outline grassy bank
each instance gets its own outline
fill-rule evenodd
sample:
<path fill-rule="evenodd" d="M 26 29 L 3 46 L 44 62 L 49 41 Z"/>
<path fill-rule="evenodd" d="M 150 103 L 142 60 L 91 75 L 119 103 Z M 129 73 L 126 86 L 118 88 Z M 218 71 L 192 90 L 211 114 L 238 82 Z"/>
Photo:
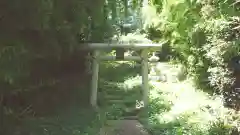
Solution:
<path fill-rule="evenodd" d="M 223 98 L 218 95 L 211 95 L 196 88 L 191 80 L 187 79 L 188 80 L 173 83 L 169 82 L 158 82 L 150 81 L 151 90 L 150 91 L 150 107 L 148 111 L 148 116 L 147 120 L 144 118 L 139 118 L 142 120 L 148 122 L 148 126 L 149 130 L 153 135 L 157 135 L 161 134 L 166 135 L 203 135 L 219 135 L 219 134 L 223 135 L 238 134 L 237 131 L 240 124 L 240 114 L 233 110 L 223 107 Z M 140 89 L 141 79 L 138 75 L 137 77 L 130 77 L 122 82 L 122 90 L 126 89 L 131 90 L 136 90 L 136 88 Z M 134 94 L 130 94 L 122 100 L 127 100 L 132 98 Z M 119 78 L 123 78 L 124 73 L 119 73 L 118 76 Z M 125 69 L 125 74 L 131 70 Z M 121 108 L 120 106 L 117 108 Z"/>
<path fill-rule="evenodd" d="M 238 113 L 224 107 L 222 99 L 220 96 L 214 96 L 204 92 L 195 88 L 191 80 L 184 80 L 186 81 L 172 83 L 170 82 L 158 82 L 150 81 L 150 106 L 148 110 L 148 117 L 142 117 L 141 112 L 139 116 L 140 120 L 148 123 L 147 127 L 150 133 L 154 135 L 214 135 L 237 135 L 236 131 L 240 124 L 240 117 Z M 121 101 L 116 104 L 110 104 L 103 106 L 97 111 L 90 108 L 83 108 L 77 105 L 72 106 L 67 109 L 61 111 L 53 117 L 32 118 L 25 121 L 21 130 L 29 131 L 34 135 L 94 135 L 98 134 L 100 128 L 105 124 L 107 119 L 121 119 L 125 108 L 127 107 L 124 103 L 125 101 L 135 103 L 137 99 L 141 99 L 141 78 L 138 74 L 140 70 L 132 63 L 106 63 L 101 65 L 99 88 L 99 103 L 105 103 L 105 97 L 109 96 L 109 92 L 119 95 Z"/>
<path fill-rule="evenodd" d="M 176 135 L 185 135 L 183 134 L 192 135 L 227 135 L 234 134 L 239 126 L 240 115 L 232 110 L 228 109 L 223 106 L 222 98 L 219 96 L 211 96 L 208 94 L 196 89 L 188 79 L 187 81 L 176 83 L 151 83 L 155 86 L 151 91 L 151 101 L 149 113 L 149 117 L 150 129 L 153 134 Z"/>

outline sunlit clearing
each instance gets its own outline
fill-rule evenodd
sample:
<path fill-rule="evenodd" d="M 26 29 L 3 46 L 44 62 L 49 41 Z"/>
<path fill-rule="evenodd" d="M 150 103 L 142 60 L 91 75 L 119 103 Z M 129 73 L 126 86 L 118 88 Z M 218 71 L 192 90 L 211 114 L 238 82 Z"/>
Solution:
<path fill-rule="evenodd" d="M 152 41 L 145 37 L 148 35 L 137 33 L 139 32 L 134 32 L 136 33 L 130 33 L 126 35 L 121 35 L 119 38 L 119 42 L 124 43 L 152 43 Z"/>
<path fill-rule="evenodd" d="M 130 66 L 128 67 L 134 67 L 136 64 L 136 62 L 130 61 L 117 61 L 111 62 L 113 61 L 108 61 L 103 63 L 106 68 L 112 67 L 113 68 L 120 68 L 124 65 L 123 64 Z"/>
<path fill-rule="evenodd" d="M 137 86 L 141 85 L 142 82 L 141 77 L 142 76 L 137 76 L 135 77 L 129 78 L 124 81 L 124 85 L 125 89 L 132 89 Z"/>
<path fill-rule="evenodd" d="M 144 6 L 143 4 L 142 13 L 142 18 L 144 18 L 144 28 L 147 28 L 153 25 L 153 26 L 157 26 L 159 24 L 160 20 L 158 18 L 157 12 L 155 8 L 154 7 L 147 4 L 145 4 Z"/>
<path fill-rule="evenodd" d="M 226 116 L 232 111 L 223 107 L 223 101 L 221 96 L 212 97 L 205 93 L 195 88 L 191 80 L 187 80 L 180 83 L 168 83 L 150 82 L 155 87 L 151 91 L 150 96 L 151 100 L 158 99 L 161 97 L 162 103 L 167 103 L 171 105 L 169 111 L 163 111 L 155 112 L 155 117 L 161 124 L 166 123 L 179 122 L 185 125 L 186 124 L 194 126 L 194 125 L 199 129 L 201 129 L 201 131 L 209 129 L 212 123 L 220 120 L 227 121 L 228 124 L 232 120 L 226 120 Z"/>

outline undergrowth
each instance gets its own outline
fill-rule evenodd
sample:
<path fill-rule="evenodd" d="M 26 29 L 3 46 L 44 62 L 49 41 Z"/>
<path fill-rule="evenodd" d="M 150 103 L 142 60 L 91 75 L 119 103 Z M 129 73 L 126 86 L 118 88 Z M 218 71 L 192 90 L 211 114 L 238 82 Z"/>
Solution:
<path fill-rule="evenodd" d="M 191 80 L 184 80 L 186 81 L 172 83 L 166 82 L 150 82 L 150 105 L 148 109 L 148 116 L 147 118 L 140 114 L 139 119 L 151 134 L 156 135 L 213 135 L 237 135 L 237 129 L 240 125 L 240 114 L 224 107 L 222 97 L 218 96 L 213 96 L 195 88 Z M 108 119 L 119 119 L 125 106 L 119 105 L 111 105 L 99 108 L 97 111 L 88 108 L 86 109 L 75 109 L 79 106 L 72 107 L 74 108 L 63 112 L 56 117 L 52 118 L 41 118 L 33 120 L 28 120 L 26 126 L 27 130 L 32 129 L 34 135 L 64 135 L 68 134 L 73 135 L 95 135 L 99 133 L 101 127 L 105 125 Z M 141 89 L 141 77 L 137 74 L 139 70 L 134 65 L 134 63 L 117 63 L 117 62 L 112 65 L 105 63 L 101 65 L 101 72 L 99 88 L 105 90 L 111 89 L 113 92 L 117 88 L 123 90 L 134 90 Z M 123 98 L 123 100 L 131 99 L 133 96 L 140 93 L 131 91 L 131 93 Z M 113 73 L 117 70 L 117 74 Z M 112 73 L 110 77 L 109 73 Z"/>
<path fill-rule="evenodd" d="M 196 88 L 192 80 L 189 79 L 181 82 L 170 83 L 166 82 L 150 82 L 150 105 L 148 111 L 148 118 L 140 117 L 140 121 L 149 123 L 146 126 L 153 135 L 157 135 L 161 134 L 166 135 L 206 135 L 233 135 L 237 134 L 238 128 L 240 124 L 240 114 L 233 110 L 224 107 L 223 102 L 223 97 L 216 95 L 211 95 Z M 122 84 L 126 87 L 130 89 L 141 85 L 141 79 L 138 75 L 137 77 L 131 77 L 125 80 Z M 130 96 L 126 98 L 131 98 L 133 95 L 128 95 Z M 114 113 L 109 112 L 109 116 Z M 122 108 L 120 106 L 115 108 Z M 118 75 L 124 75 L 123 73 Z M 124 78 L 119 76 L 118 76 L 120 78 Z"/>
<path fill-rule="evenodd" d="M 191 81 L 185 81 L 178 83 L 151 83 L 155 86 L 151 91 L 150 97 L 151 101 L 149 115 L 150 131 L 155 135 L 159 134 L 172 135 L 185 135 L 183 134 L 192 135 L 228 135 L 232 134 L 236 131 L 239 126 L 240 115 L 235 112 L 235 111 L 228 109 L 223 106 L 223 102 L 222 97 L 218 96 L 212 96 L 206 93 L 196 89 L 193 85 Z"/>

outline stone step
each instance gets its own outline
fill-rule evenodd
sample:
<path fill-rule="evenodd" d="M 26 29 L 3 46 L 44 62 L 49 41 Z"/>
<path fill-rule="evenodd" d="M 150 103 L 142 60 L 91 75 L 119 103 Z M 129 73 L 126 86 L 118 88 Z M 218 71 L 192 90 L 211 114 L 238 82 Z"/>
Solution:
<path fill-rule="evenodd" d="M 121 97 L 121 99 L 130 99 L 128 98 L 134 99 L 138 99 L 142 95 L 140 90 L 138 91 L 132 90 L 134 91 L 130 91 L 126 92 L 127 91 L 117 92 L 117 93 L 110 91 L 112 92 L 105 91 L 107 92 L 102 92 L 101 95 L 103 95 L 105 97 L 118 97 L 116 98 L 120 97 L 119 98 Z"/>
<path fill-rule="evenodd" d="M 117 94 L 119 95 L 113 94 L 110 95 L 110 94 L 107 95 L 106 96 L 105 94 L 104 99 L 109 100 L 124 100 L 124 97 L 125 96 L 121 95 Z"/>
<path fill-rule="evenodd" d="M 119 119 L 128 120 L 138 120 L 140 118 L 137 116 L 124 116 Z"/>
<path fill-rule="evenodd" d="M 134 115 L 130 116 L 132 115 L 128 116 L 128 115 L 123 116 L 125 115 L 119 117 L 113 118 L 108 118 L 108 120 L 139 120 L 139 117 L 136 115 L 132 116 Z"/>
<path fill-rule="evenodd" d="M 141 109 L 139 108 L 133 107 L 129 108 L 131 107 L 124 109 L 125 114 L 127 115 L 134 116 L 138 114 L 139 112 L 140 114 Z"/>
<path fill-rule="evenodd" d="M 98 93 L 101 93 L 105 95 L 126 95 L 130 92 L 128 92 L 124 90 L 117 89 L 113 90 L 105 90 Z"/>
<path fill-rule="evenodd" d="M 107 119 L 116 120 L 138 120 L 139 119 L 140 109 L 139 112 L 131 110 L 133 111 L 131 113 L 130 111 L 124 112 L 123 110 L 123 114 L 119 117 L 115 117 L 109 118 Z"/>
<path fill-rule="evenodd" d="M 108 94 L 100 93 L 102 94 L 98 94 L 101 95 L 104 99 L 109 100 L 114 99 L 125 100 L 129 100 L 130 99 L 135 101 L 136 100 L 140 98 L 141 97 L 142 97 L 140 93 L 130 94 L 112 94 L 106 93 Z"/>
<path fill-rule="evenodd" d="M 163 75 L 158 75 L 160 76 L 154 75 L 149 75 L 149 80 L 153 81 L 157 81 L 166 82 L 167 81 L 167 77 Z"/>
<path fill-rule="evenodd" d="M 149 134 L 144 127 L 139 121 L 135 120 L 109 120 L 111 124 L 107 125 L 105 125 L 101 128 L 99 133 L 97 134 L 102 135 L 149 135 Z"/>
<path fill-rule="evenodd" d="M 120 100 L 114 99 L 116 100 L 110 100 L 106 101 L 108 105 L 109 104 L 123 104 L 128 106 L 131 105 L 136 105 L 136 101 L 128 100 Z"/>
<path fill-rule="evenodd" d="M 116 100 L 107 100 L 106 102 L 110 104 L 124 104 L 123 100 L 119 99 L 120 100 L 114 99 Z"/>

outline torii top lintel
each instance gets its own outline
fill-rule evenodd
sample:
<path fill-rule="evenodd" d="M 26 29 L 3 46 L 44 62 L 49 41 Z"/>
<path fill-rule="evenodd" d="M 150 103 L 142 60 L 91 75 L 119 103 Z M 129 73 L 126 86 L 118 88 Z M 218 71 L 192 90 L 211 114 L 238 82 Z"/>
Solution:
<path fill-rule="evenodd" d="M 128 44 L 124 43 L 126 44 L 116 43 L 88 43 L 86 47 L 90 49 L 102 49 L 117 48 L 122 49 L 120 48 L 125 49 L 157 49 L 162 47 L 163 43 L 157 44 L 141 43 L 134 43 Z"/>

